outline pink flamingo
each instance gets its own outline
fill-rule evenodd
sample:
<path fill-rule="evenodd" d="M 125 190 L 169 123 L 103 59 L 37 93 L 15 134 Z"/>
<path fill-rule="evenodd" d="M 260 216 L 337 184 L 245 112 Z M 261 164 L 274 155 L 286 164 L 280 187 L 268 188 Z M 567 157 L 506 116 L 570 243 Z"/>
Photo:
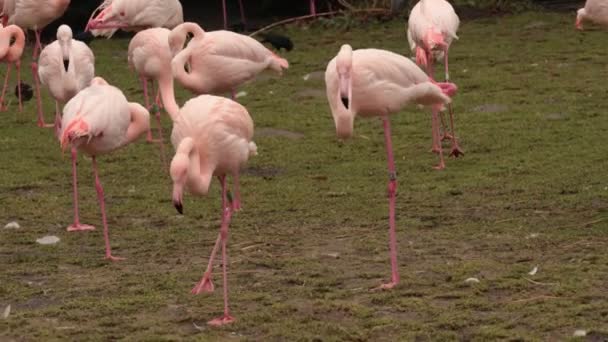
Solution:
<path fill-rule="evenodd" d="M 40 83 L 38 78 L 37 65 L 38 54 L 42 48 L 40 41 L 40 36 L 41 30 L 53 21 L 63 15 L 70 3 L 70 0 L 4 0 L 3 12 L 4 16 L 4 20 L 8 20 L 8 24 L 14 24 L 25 30 L 30 29 L 35 31 L 36 41 L 34 48 L 31 67 L 34 80 L 38 111 L 38 121 L 37 123 L 39 127 L 51 127 L 54 125 L 46 125 L 44 121 L 40 91 Z"/>
<path fill-rule="evenodd" d="M 95 59 L 93 53 L 85 43 L 72 39 L 72 29 L 66 25 L 61 25 L 57 31 L 57 40 L 45 47 L 40 53 L 38 74 L 42 85 L 46 86 L 54 99 L 56 107 L 55 122 L 56 135 L 60 137 L 59 133 L 61 126 L 60 103 L 65 104 L 80 91 L 90 85 L 95 73 Z M 77 155 L 76 148 L 71 148 L 73 183 L 73 196 L 74 218 L 73 224 L 67 227 L 67 231 L 75 231 L 94 230 L 93 226 L 81 223 L 79 218 L 77 184 L 77 173 L 76 169 Z"/>
<path fill-rule="evenodd" d="M 577 12 L 576 24 L 575 25 L 578 30 L 583 30 L 583 23 L 587 21 L 588 22 L 592 22 L 605 27 L 608 27 L 608 3 L 604 0 L 587 0 L 585 4 L 584 8 L 580 8 Z"/>
<path fill-rule="evenodd" d="M 434 79 L 433 60 L 443 60 L 445 71 L 445 83 L 450 81 L 448 69 L 448 50 L 453 40 L 458 38 L 456 34 L 459 26 L 459 19 L 450 3 L 445 0 L 420 0 L 413 8 L 409 16 L 407 36 L 411 49 L 416 53 L 416 62 L 420 65 L 426 67 L 428 75 Z M 459 146 L 454 132 L 453 113 L 451 104 L 449 104 L 451 135 L 446 133 L 444 138 L 451 138 L 452 142 L 452 148 L 450 154 L 457 157 L 464 153 Z M 433 139 L 433 151 L 436 152 L 442 147 L 439 139 Z M 437 132 L 432 136 L 439 136 Z"/>
<path fill-rule="evenodd" d="M 21 69 L 21 64 L 20 60 L 25 46 L 25 35 L 22 29 L 15 25 L 10 25 L 5 27 L 0 28 L 0 61 L 7 63 L 7 67 L 4 84 L 0 98 L 0 104 L 2 110 L 6 110 L 5 101 L 5 95 L 8 87 L 11 65 L 14 64 L 17 72 L 17 86 L 19 102 L 19 110 L 21 113 L 23 109 L 21 93 L 21 77 L 20 73 Z M 15 41 L 11 46 L 10 43 L 14 37 Z"/>
<path fill-rule="evenodd" d="M 389 173 L 388 193 L 389 199 L 389 217 L 390 255 L 392 270 L 391 281 L 380 287 L 388 289 L 398 284 L 399 279 L 395 225 L 395 196 L 397 188 L 397 181 L 392 148 L 389 115 L 397 112 L 407 105 L 415 103 L 432 106 L 435 113 L 444 104 L 449 103 L 457 88 L 453 83 L 436 83 L 411 61 L 407 58 L 385 50 L 369 49 L 354 50 L 348 45 L 343 45 L 336 57 L 329 62 L 325 75 L 327 95 L 339 139 L 352 136 L 354 119 L 357 115 L 365 117 L 381 117 L 383 121 Z M 438 125 L 437 120 L 433 120 L 434 125 Z"/>
<path fill-rule="evenodd" d="M 75 148 L 86 153 L 91 156 L 96 188 L 103 221 L 105 245 L 105 258 L 114 261 L 123 259 L 112 255 L 106 216 L 104 194 L 99 178 L 96 159 L 98 155 L 109 153 L 134 141 L 149 128 L 149 113 L 144 107 L 136 103 L 129 103 L 121 91 L 117 88 L 107 84 L 103 78 L 95 77 L 90 86 L 82 90 L 65 105 L 63 112 L 61 138 L 61 145 L 64 150 L 70 145 Z"/>
<path fill-rule="evenodd" d="M 172 28 L 183 22 L 183 10 L 179 0 L 105 0 L 93 13 L 87 25 L 87 30 L 91 30 L 92 34 L 96 36 L 100 35 L 110 37 L 119 29 L 131 31 L 139 31 L 147 28 L 158 27 Z"/>
<path fill-rule="evenodd" d="M 207 323 L 211 325 L 221 325 L 231 323 L 234 319 L 230 314 L 228 302 L 227 257 L 226 247 L 228 236 L 228 230 L 233 210 L 240 210 L 239 170 L 247 161 L 250 156 L 256 154 L 257 148 L 253 140 L 253 122 L 245 107 L 230 99 L 209 95 L 201 95 L 190 100 L 180 109 L 175 100 L 172 77 L 159 79 L 161 95 L 166 108 L 174 123 L 171 140 L 176 149 L 176 153 L 171 163 L 170 172 L 173 183 L 173 203 L 179 213 L 183 213 L 183 193 L 185 188 L 195 195 L 207 195 L 213 175 L 219 179 L 222 189 L 222 219 L 220 231 L 213 249 L 205 272 L 202 278 L 192 290 L 193 294 L 214 291 L 214 286 L 211 279 L 213 264 L 220 242 L 222 246 L 222 258 L 224 293 L 224 315 Z M 235 197 L 232 203 L 226 185 L 226 178 L 228 174 L 232 175 Z M 174 70 L 184 65 L 174 60 L 172 64 Z"/>
<path fill-rule="evenodd" d="M 280 74 L 289 66 L 287 60 L 281 58 L 265 47 L 259 42 L 251 37 L 224 30 L 205 32 L 201 27 L 194 23 L 186 22 L 173 29 L 169 36 L 169 44 L 174 57 L 173 62 L 173 74 L 180 84 L 196 94 L 215 94 L 231 92 L 234 98 L 236 87 L 254 79 L 256 75 L 268 69 L 273 70 Z M 183 48 L 188 33 L 192 33 L 193 37 L 185 48 Z M 185 64 L 189 64 L 189 71 L 185 71 Z"/>
<path fill-rule="evenodd" d="M 151 104 L 148 94 L 148 80 L 158 80 L 162 78 L 172 78 L 171 63 L 172 57 L 168 42 L 170 30 L 163 28 L 151 28 L 138 32 L 131 40 L 128 49 L 128 57 L 129 65 L 136 70 L 142 84 L 146 107 L 150 110 Z M 160 108 L 162 105 L 157 91 L 155 111 L 158 128 L 159 141 L 161 146 L 161 158 L 163 163 L 166 167 L 160 112 Z M 147 134 L 147 141 L 150 142 L 154 141 L 150 129 Z"/>

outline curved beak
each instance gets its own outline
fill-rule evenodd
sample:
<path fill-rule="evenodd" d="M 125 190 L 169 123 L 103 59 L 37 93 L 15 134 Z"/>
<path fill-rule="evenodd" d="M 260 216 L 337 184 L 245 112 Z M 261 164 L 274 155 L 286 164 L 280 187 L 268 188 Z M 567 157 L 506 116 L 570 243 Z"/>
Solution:
<path fill-rule="evenodd" d="M 64 67 L 66 72 L 68 71 L 69 65 L 70 64 L 69 59 L 64 59 L 63 62 Z"/>
<path fill-rule="evenodd" d="M 339 75 L 339 97 L 342 103 L 346 109 L 350 110 L 352 102 L 352 79 L 349 73 L 345 75 Z"/>
<path fill-rule="evenodd" d="M 180 215 L 183 215 L 183 204 L 181 202 L 175 201 L 174 200 L 173 204 L 176 209 Z"/>
<path fill-rule="evenodd" d="M 173 191 L 173 197 L 172 195 L 173 203 L 174 207 L 175 207 L 179 214 L 183 215 L 183 204 L 182 197 L 183 191 L 180 185 L 178 184 L 174 184 Z"/>

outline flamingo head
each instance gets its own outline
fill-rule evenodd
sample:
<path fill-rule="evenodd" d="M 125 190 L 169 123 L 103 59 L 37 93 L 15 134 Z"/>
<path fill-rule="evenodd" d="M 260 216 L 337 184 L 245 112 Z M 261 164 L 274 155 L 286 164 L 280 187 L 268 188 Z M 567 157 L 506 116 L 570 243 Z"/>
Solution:
<path fill-rule="evenodd" d="M 106 0 L 101 6 L 94 11 L 92 18 L 88 22 L 85 30 L 122 29 L 126 29 L 134 26 L 130 22 L 136 13 L 131 13 L 131 7 L 128 7 L 126 1 L 108 1 Z"/>
<path fill-rule="evenodd" d="M 58 28 L 56 37 L 61 49 L 64 66 L 67 72 L 69 65 L 69 58 L 71 47 L 72 36 L 72 32 L 71 28 L 67 25 L 62 25 Z"/>
<path fill-rule="evenodd" d="M 352 99 L 352 47 L 346 44 L 341 47 L 339 54 L 336 59 L 336 70 L 338 75 L 339 81 L 339 85 L 338 89 L 339 93 L 339 97 L 342 103 L 347 110 L 351 109 Z"/>
<path fill-rule="evenodd" d="M 61 133 L 60 138 L 61 147 L 64 152 L 68 146 L 72 145 L 77 146 L 90 140 L 92 137 L 90 134 L 89 125 L 83 119 L 81 115 L 77 115 L 75 120 L 71 121 L 67 126 Z"/>
<path fill-rule="evenodd" d="M 577 11 L 577 15 L 575 25 L 576 29 L 581 30 L 583 30 L 583 21 L 585 17 L 586 13 L 585 9 L 583 8 L 582 8 Z"/>
<path fill-rule="evenodd" d="M 171 163 L 170 168 L 170 173 L 173 183 L 172 201 L 174 206 L 179 213 L 183 215 L 183 195 L 184 189 L 186 185 L 188 177 L 188 170 L 190 161 L 187 155 L 182 153 L 176 153 Z"/>

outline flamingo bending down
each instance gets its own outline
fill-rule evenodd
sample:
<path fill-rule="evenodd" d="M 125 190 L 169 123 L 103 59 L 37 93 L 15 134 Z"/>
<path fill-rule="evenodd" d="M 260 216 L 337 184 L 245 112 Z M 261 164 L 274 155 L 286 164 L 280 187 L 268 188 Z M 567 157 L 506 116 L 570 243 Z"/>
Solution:
<path fill-rule="evenodd" d="M 134 141 L 149 128 L 149 113 L 144 107 L 136 103 L 129 103 L 121 91 L 117 88 L 108 84 L 103 78 L 95 77 L 90 86 L 82 90 L 65 105 L 63 112 L 61 136 L 61 145 L 64 150 L 70 145 L 75 148 L 86 153 L 92 157 L 93 170 L 104 230 L 105 248 L 105 258 L 114 261 L 122 259 L 112 255 L 105 209 L 105 202 L 103 189 L 99 179 L 96 159 L 98 155 L 109 153 Z"/>
<path fill-rule="evenodd" d="M 57 31 L 57 40 L 45 47 L 40 54 L 38 74 L 42 85 L 46 86 L 54 99 L 56 107 L 55 122 L 56 135 L 59 139 L 61 126 L 60 103 L 65 104 L 80 91 L 90 85 L 95 73 L 95 59 L 92 51 L 82 42 L 72 39 L 72 29 L 66 25 L 61 25 Z M 77 158 L 76 149 L 72 148 L 73 197 L 74 215 L 74 223 L 67 228 L 68 231 L 74 231 L 93 230 L 93 226 L 80 223 L 78 205 L 77 180 L 76 162 Z"/>
<path fill-rule="evenodd" d="M 383 122 L 388 160 L 389 178 L 388 188 L 389 202 L 390 251 L 392 271 L 391 281 L 381 288 L 393 288 L 399 281 L 395 224 L 395 196 L 397 188 L 397 181 L 392 148 L 389 115 L 397 112 L 407 105 L 416 103 L 433 107 L 434 113 L 445 104 L 449 103 L 457 88 L 453 83 L 436 83 L 409 59 L 389 51 L 373 49 L 352 50 L 351 45 L 343 45 L 336 57 L 329 62 L 325 75 L 327 96 L 339 138 L 347 138 L 352 135 L 355 116 L 371 117 L 380 116 Z M 438 124 L 437 120 L 433 120 L 434 126 Z"/>
<path fill-rule="evenodd" d="M 160 114 L 161 101 L 159 99 L 158 90 L 154 107 L 151 103 L 148 94 L 148 80 L 158 81 L 162 78 L 172 78 L 171 63 L 172 57 L 168 42 L 169 30 L 165 28 L 151 28 L 138 32 L 131 40 L 128 49 L 128 57 L 129 65 L 136 70 L 142 84 L 146 107 L 150 110 L 154 108 L 156 118 L 158 126 L 158 131 L 160 146 L 161 159 L 166 170 L 166 164 Z M 154 141 L 150 129 L 147 134 L 147 141 L 150 142 Z"/>
<path fill-rule="evenodd" d="M 186 22 L 173 29 L 169 36 L 169 45 L 174 56 L 173 63 L 173 74 L 180 84 L 196 94 L 215 94 L 232 92 L 233 97 L 238 86 L 254 79 L 256 75 L 268 69 L 273 70 L 280 74 L 289 66 L 288 61 L 278 56 L 251 37 L 224 30 L 207 32 L 195 23 Z M 188 33 L 192 33 L 193 37 L 185 48 L 183 48 Z M 189 64 L 189 71 L 185 71 L 185 64 Z"/>
<path fill-rule="evenodd" d="M 34 80 L 37 100 L 38 114 L 38 121 L 37 123 L 39 127 L 52 127 L 52 125 L 46 125 L 44 122 L 40 92 L 40 83 L 38 78 L 37 65 L 38 54 L 42 48 L 40 41 L 40 36 L 41 30 L 53 21 L 63 15 L 70 3 L 70 0 L 4 0 L 3 13 L 6 19 L 8 17 L 7 24 L 14 24 L 22 28 L 24 31 L 30 29 L 35 31 L 36 41 L 34 48 L 31 67 Z"/>
<path fill-rule="evenodd" d="M 450 3 L 445 0 L 420 0 L 412 9 L 408 21 L 408 26 L 407 35 L 410 47 L 415 52 L 417 64 L 426 67 L 428 75 L 434 79 L 433 62 L 443 60 L 445 71 L 445 82 L 450 82 L 448 67 L 448 50 L 453 40 L 459 38 L 456 34 L 459 26 L 459 19 Z M 453 110 L 451 104 L 449 104 L 451 135 L 445 134 L 444 138 L 451 138 L 452 142 L 452 148 L 450 154 L 457 157 L 464 153 L 460 148 L 454 132 L 453 115 Z M 433 140 L 433 151 L 436 152 L 441 148 L 440 140 Z M 437 131 L 434 135 L 438 135 Z"/>
<path fill-rule="evenodd" d="M 577 12 L 577 16 L 575 25 L 578 30 L 583 30 L 583 22 L 592 22 L 605 27 L 608 27 L 608 3 L 604 0 L 587 0 L 584 7 L 579 9 Z"/>
<path fill-rule="evenodd" d="M 158 27 L 172 28 L 183 22 L 183 10 L 179 0 L 106 0 L 93 12 L 85 30 L 90 30 L 96 36 L 102 36 L 111 37 L 118 29 L 122 29 L 130 31 L 139 31 L 147 28 Z"/>
<path fill-rule="evenodd" d="M 226 247 L 228 236 L 228 229 L 233 210 L 240 210 L 239 170 L 247 161 L 250 156 L 256 154 L 257 148 L 253 140 L 253 122 L 245 107 L 230 99 L 209 95 L 201 95 L 187 101 L 181 109 L 175 99 L 173 77 L 163 77 L 158 81 L 163 102 L 174 124 L 171 139 L 176 151 L 170 167 L 170 172 L 173 183 L 173 203 L 179 213 L 183 213 L 182 197 L 185 189 L 196 195 L 206 195 L 214 175 L 218 178 L 222 187 L 222 220 L 219 234 L 211 254 L 207 268 L 200 282 L 193 288 L 192 293 L 209 292 L 215 290 L 211 279 L 212 267 L 219 244 L 222 244 L 222 258 L 224 291 L 224 316 L 207 322 L 212 325 L 220 325 L 231 323 L 234 319 L 230 314 L 228 302 L 227 255 Z M 234 201 L 229 196 L 226 184 L 226 175 L 232 175 L 234 195 Z M 173 60 L 173 69 L 180 65 Z"/>
<path fill-rule="evenodd" d="M 22 29 L 15 25 L 11 25 L 4 27 L 0 27 L 0 61 L 7 63 L 7 67 L 4 84 L 0 98 L 0 104 L 1 110 L 6 110 L 5 101 L 5 95 L 8 87 L 11 65 L 15 64 L 17 75 L 17 87 L 19 102 L 19 110 L 21 113 L 23 109 L 21 91 L 21 64 L 20 60 L 25 46 L 25 35 Z M 10 41 L 15 38 L 15 41 L 11 46 Z"/>

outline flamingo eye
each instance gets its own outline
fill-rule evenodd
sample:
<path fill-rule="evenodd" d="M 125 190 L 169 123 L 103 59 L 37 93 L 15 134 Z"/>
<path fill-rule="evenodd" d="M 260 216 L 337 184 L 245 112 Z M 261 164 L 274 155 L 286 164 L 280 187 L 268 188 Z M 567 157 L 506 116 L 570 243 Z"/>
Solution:
<path fill-rule="evenodd" d="M 123 11 L 121 11 L 120 14 L 120 16 L 125 16 L 125 12 Z"/>

